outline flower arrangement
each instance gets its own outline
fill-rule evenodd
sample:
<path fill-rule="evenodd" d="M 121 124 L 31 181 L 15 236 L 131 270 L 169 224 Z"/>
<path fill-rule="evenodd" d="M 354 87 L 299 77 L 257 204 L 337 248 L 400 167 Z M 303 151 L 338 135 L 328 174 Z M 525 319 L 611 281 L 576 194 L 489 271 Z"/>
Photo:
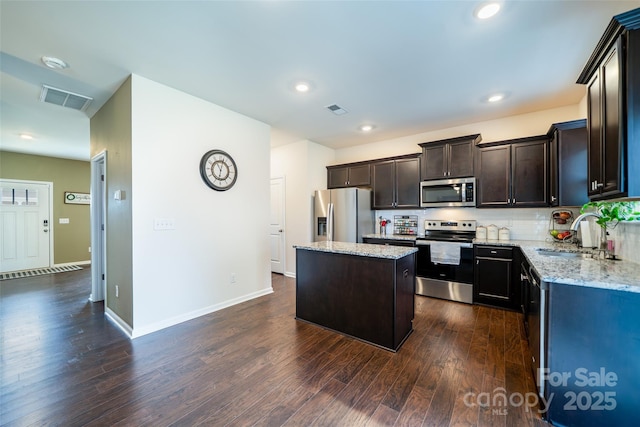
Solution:
<path fill-rule="evenodd" d="M 380 216 L 379 218 L 380 230 L 380 234 L 386 234 L 386 226 L 391 223 L 391 221 Z"/>

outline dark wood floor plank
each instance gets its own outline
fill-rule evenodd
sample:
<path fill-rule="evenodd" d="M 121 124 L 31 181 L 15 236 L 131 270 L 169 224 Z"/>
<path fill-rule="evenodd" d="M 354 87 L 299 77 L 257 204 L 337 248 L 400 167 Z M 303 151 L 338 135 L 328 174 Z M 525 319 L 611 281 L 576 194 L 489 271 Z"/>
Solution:
<path fill-rule="evenodd" d="M 87 302 L 90 289 L 90 269 L 0 282 L 0 401 L 0 425 L 41 425 L 177 425 L 279 426 L 284 425 L 437 425 L 546 425 L 538 413 L 510 407 L 503 415 L 482 406 L 464 404 L 467 393 L 494 392 L 501 387 L 508 392 L 527 393 L 535 388 L 520 314 L 417 296 L 414 331 L 396 354 L 295 319 L 295 280 L 279 275 L 272 275 L 273 293 L 130 341 L 104 314 L 104 304 Z"/>

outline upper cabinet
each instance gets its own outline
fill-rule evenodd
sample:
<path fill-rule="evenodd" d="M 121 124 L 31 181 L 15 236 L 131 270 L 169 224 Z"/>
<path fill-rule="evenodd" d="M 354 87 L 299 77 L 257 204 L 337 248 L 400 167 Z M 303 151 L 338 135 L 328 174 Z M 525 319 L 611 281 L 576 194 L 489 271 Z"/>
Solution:
<path fill-rule="evenodd" d="M 475 169 L 477 180 L 477 207 L 539 207 L 548 205 L 548 166 L 547 147 L 548 141 L 546 135 L 506 141 L 478 146 Z"/>
<path fill-rule="evenodd" d="M 581 206 L 589 201 L 587 193 L 587 138 L 586 119 L 553 124 L 549 130 L 548 135 L 550 143 L 549 148 L 549 206 Z"/>
<path fill-rule="evenodd" d="M 429 142 L 419 144 L 422 149 L 422 163 L 421 180 L 439 179 L 474 176 L 474 157 L 475 145 L 481 141 L 480 133 L 456 138 Z"/>
<path fill-rule="evenodd" d="M 372 209 L 419 208 L 420 158 L 420 154 L 416 154 L 373 162 L 372 165 L 372 186 L 373 190 Z"/>
<path fill-rule="evenodd" d="M 327 166 L 327 189 L 351 187 L 368 186 L 371 186 L 370 162 L 364 163 L 357 163 L 346 165 Z"/>
<path fill-rule="evenodd" d="M 640 196 L 640 8 L 615 16 L 610 23 L 578 79 L 578 83 L 585 84 L 587 88 L 588 177 L 587 186 L 588 195 L 593 200 Z"/>

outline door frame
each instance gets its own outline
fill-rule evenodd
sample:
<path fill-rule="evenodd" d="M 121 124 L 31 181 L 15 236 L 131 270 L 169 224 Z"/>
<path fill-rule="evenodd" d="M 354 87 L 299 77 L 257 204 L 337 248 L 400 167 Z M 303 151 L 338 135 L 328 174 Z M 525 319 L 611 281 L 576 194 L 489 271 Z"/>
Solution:
<path fill-rule="evenodd" d="M 105 300 L 106 307 L 106 294 L 105 289 L 107 281 L 107 259 L 106 255 L 107 225 L 106 205 L 107 159 L 107 151 L 105 150 L 91 158 L 91 209 L 90 213 L 91 233 L 91 255 L 92 275 L 91 292 L 89 300 L 95 302 Z M 101 229 L 104 224 L 104 230 Z"/>

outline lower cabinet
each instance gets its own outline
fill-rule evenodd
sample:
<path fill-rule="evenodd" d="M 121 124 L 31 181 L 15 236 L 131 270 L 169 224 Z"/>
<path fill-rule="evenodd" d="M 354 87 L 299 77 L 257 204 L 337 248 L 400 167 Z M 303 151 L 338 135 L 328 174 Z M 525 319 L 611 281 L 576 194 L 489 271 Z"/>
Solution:
<path fill-rule="evenodd" d="M 474 303 L 484 304 L 508 309 L 519 310 L 521 302 L 520 282 L 516 280 L 515 270 L 520 271 L 515 268 L 518 257 L 518 248 L 484 245 L 475 245 L 474 250 L 475 261 L 474 278 Z"/>

